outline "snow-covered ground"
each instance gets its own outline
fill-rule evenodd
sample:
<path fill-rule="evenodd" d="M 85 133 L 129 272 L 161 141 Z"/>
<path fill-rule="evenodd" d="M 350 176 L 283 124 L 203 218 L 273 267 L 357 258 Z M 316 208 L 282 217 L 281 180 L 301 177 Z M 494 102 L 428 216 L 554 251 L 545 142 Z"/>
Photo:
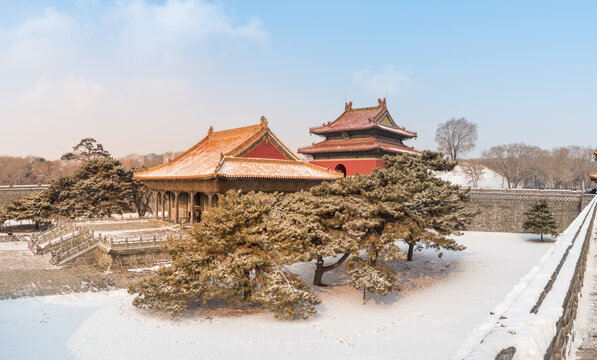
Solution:
<path fill-rule="evenodd" d="M 458 240 L 468 247 L 465 251 L 456 253 L 448 252 L 440 259 L 430 250 L 415 253 L 415 262 L 399 265 L 404 274 L 403 292 L 385 297 L 371 297 L 366 305 L 362 305 L 360 292 L 347 286 L 337 286 L 316 290 L 322 301 L 317 316 L 306 321 L 278 321 L 269 312 L 261 311 L 238 317 L 190 314 L 173 318 L 134 308 L 131 304 L 132 297 L 123 290 L 42 297 L 0 301 L 0 359 L 239 359 L 435 359 L 451 359 L 472 330 L 482 322 L 492 310 L 541 257 L 552 244 L 530 241 L 531 236 L 516 234 L 469 232 Z M 312 264 L 299 264 L 292 267 L 309 279 L 312 275 Z M 338 269 L 325 275 L 324 281 L 344 282 Z"/>
<path fill-rule="evenodd" d="M 502 176 L 489 168 L 485 168 L 481 177 L 480 178 L 476 187 L 479 188 L 507 188 L 507 183 Z M 472 187 L 472 183 L 468 177 L 465 174 L 461 166 L 457 165 L 453 171 L 438 174 L 438 177 L 444 180 L 452 182 L 454 184 L 459 185 L 463 187 Z"/>

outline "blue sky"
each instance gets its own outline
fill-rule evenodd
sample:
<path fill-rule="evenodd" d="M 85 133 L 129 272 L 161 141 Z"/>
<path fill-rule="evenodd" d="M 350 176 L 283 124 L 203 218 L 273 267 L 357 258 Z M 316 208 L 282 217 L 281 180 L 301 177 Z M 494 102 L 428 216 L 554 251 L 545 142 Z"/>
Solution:
<path fill-rule="evenodd" d="M 0 154 L 22 155 L 33 154 L 55 159 L 84 137 L 95 137 L 116 155 L 186 149 L 204 136 L 211 124 L 216 130 L 256 123 L 262 114 L 269 118 L 271 127 L 292 150 L 320 139 L 308 134 L 308 128 L 334 119 L 342 112 L 345 99 L 359 106 L 375 105 L 378 97 L 388 96 L 388 109 L 399 124 L 419 133 L 419 138 L 410 144 L 419 149 L 435 149 L 434 134 L 438 124 L 454 117 L 465 117 L 479 125 L 479 142 L 473 156 L 494 145 L 521 141 L 547 148 L 570 145 L 596 145 L 597 109 L 597 40 L 597 3 L 589 1 L 407 1 L 380 2 L 334 1 L 151 1 L 0 1 L 0 89 Z"/>

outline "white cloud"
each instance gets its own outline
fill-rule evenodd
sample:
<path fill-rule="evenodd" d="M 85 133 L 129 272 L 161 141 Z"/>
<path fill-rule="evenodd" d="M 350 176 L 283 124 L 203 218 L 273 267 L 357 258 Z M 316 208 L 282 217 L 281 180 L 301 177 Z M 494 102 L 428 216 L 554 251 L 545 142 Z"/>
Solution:
<path fill-rule="evenodd" d="M 381 96 L 387 92 L 394 94 L 400 93 L 410 86 L 411 82 L 408 77 L 396 71 L 392 65 L 385 65 L 380 71 L 376 72 L 368 70 L 363 70 L 352 73 L 352 80 L 353 84 L 373 93 L 377 96 Z"/>
<path fill-rule="evenodd" d="M 246 24 L 236 24 L 234 20 L 224 12 L 220 6 L 201 0 L 170 0 L 163 4 L 150 4 L 143 0 L 137 0 L 130 2 L 117 4 L 112 10 L 109 23 L 122 27 L 120 37 L 129 45 L 137 49 L 162 49 L 166 47 L 170 48 L 183 45 L 194 47 L 200 42 L 209 38 L 219 37 L 265 42 L 268 34 L 260 20 L 252 19 Z"/>
<path fill-rule="evenodd" d="M 239 81 L 226 71 L 234 68 L 235 64 L 223 63 L 228 59 L 249 54 L 258 46 L 267 42 L 268 34 L 260 20 L 239 20 L 221 6 L 202 0 L 171 0 L 158 4 L 143 0 L 119 1 L 109 4 L 88 0 L 81 0 L 74 12 L 50 7 L 23 20 L 21 24 L 10 29 L 0 29 L 0 117 L 3 127 L 2 134 L 29 134 L 25 137 L 2 136 L 2 150 L 17 154 L 36 153 L 53 159 L 81 137 L 96 136 L 103 139 L 113 153 L 122 154 L 137 149 L 148 151 L 178 149 L 181 143 L 196 142 L 197 134 L 181 129 L 210 127 L 199 123 L 216 117 L 221 103 L 214 93 L 224 91 Z M 138 136 L 141 129 L 145 135 Z"/>
<path fill-rule="evenodd" d="M 12 67 L 39 69 L 43 71 L 49 67 L 55 65 L 65 58 L 73 55 L 75 51 L 75 40 L 77 32 L 77 23 L 73 18 L 50 7 L 45 9 L 42 15 L 28 18 L 20 25 L 4 33 L 5 44 L 0 43 L 0 47 L 6 47 L 7 60 Z"/>
<path fill-rule="evenodd" d="M 143 0 L 117 1 L 104 6 L 86 4 L 94 9 L 88 14 L 84 10 L 69 13 L 49 7 L 39 14 L 26 19 L 20 25 L 8 30 L 0 30 L 0 53 L 7 54 L 0 62 L 3 67 L 33 75 L 35 79 L 46 73 L 68 73 L 95 66 L 110 67 L 112 72 L 122 71 L 127 72 L 132 68 L 141 71 L 166 67 L 172 69 L 182 65 L 200 67 L 198 60 L 208 63 L 218 58 L 218 49 L 228 50 L 240 44 L 263 44 L 267 41 L 268 33 L 259 19 L 251 19 L 241 22 L 228 15 L 224 8 L 204 0 L 169 0 L 162 4 L 156 4 Z"/>
<path fill-rule="evenodd" d="M 24 108 L 34 108 L 41 112 L 51 116 L 51 113 L 57 111 L 77 112 L 81 110 L 86 111 L 91 111 L 98 106 L 102 98 L 107 95 L 107 91 L 104 86 L 97 82 L 84 78 L 75 76 L 71 74 L 63 78 L 53 78 L 47 74 L 41 77 L 32 89 L 18 96 L 18 104 Z"/>

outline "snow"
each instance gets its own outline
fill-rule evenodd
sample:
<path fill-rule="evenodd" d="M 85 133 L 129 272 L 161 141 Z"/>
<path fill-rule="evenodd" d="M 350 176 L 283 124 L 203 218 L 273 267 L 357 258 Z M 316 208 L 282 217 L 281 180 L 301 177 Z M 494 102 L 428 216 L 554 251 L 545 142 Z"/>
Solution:
<path fill-rule="evenodd" d="M 477 188 L 507 188 L 507 183 L 500 174 L 488 168 L 485 168 L 483 173 L 477 184 Z M 455 185 L 459 185 L 463 187 L 471 187 L 472 183 L 467 177 L 464 173 L 462 168 L 459 164 L 452 171 L 438 174 L 438 177 L 444 180 L 449 181 Z"/>
<path fill-rule="evenodd" d="M 28 250 L 28 244 L 27 242 L 19 241 L 13 241 L 9 242 L 0 242 L 0 251 L 23 251 Z"/>
<path fill-rule="evenodd" d="M 468 247 L 464 252 L 445 252 L 440 259 L 434 250 L 415 252 L 415 261 L 396 265 L 403 275 L 401 280 L 402 292 L 382 297 L 369 296 L 366 306 L 361 303 L 361 292 L 346 285 L 315 289 L 322 302 L 318 307 L 318 315 L 306 321 L 276 321 L 268 311 L 258 311 L 240 316 L 208 316 L 195 312 L 173 317 L 134 308 L 131 304 L 132 297 L 124 290 L 17 299 L 0 301 L 0 358 L 15 359 L 43 358 L 48 359 L 237 359 L 241 353 L 245 359 L 328 359 L 333 358 L 356 359 L 370 358 L 383 359 L 443 359 L 452 357 L 473 328 L 486 318 L 488 314 L 551 245 L 532 241 L 530 236 L 519 234 L 468 232 L 458 240 Z M 340 268 L 324 275 L 324 282 L 345 285 L 347 279 Z M 297 264 L 291 267 L 306 279 L 311 280 L 314 264 Z"/>
<path fill-rule="evenodd" d="M 127 271 L 132 272 L 139 272 L 152 271 L 156 271 L 160 269 L 162 267 L 169 267 L 172 265 L 169 263 L 164 263 L 156 265 L 150 267 L 137 268 L 127 269 Z"/>
<path fill-rule="evenodd" d="M 594 199 L 561 235 L 548 251 L 532 269 L 493 311 L 489 319 L 472 332 L 454 358 L 472 360 L 492 358 L 503 349 L 513 346 L 516 348 L 515 360 L 542 358 L 556 333 L 556 324 L 562 314 L 562 307 L 581 253 L 585 237 L 590 226 L 597 199 Z M 530 313 L 558 266 L 577 233 L 579 237 L 574 242 L 567 256 L 551 289 L 545 297 L 537 313 Z"/>
<path fill-rule="evenodd" d="M 577 314 L 572 331 L 573 340 L 569 345 L 569 350 L 568 359 L 573 360 L 578 358 L 576 352 L 586 341 L 590 343 L 596 326 L 595 321 L 594 303 L 595 293 L 595 285 L 597 265 L 597 250 L 595 247 L 595 241 L 597 238 L 597 226 L 593 225 L 593 238 L 589 248 L 589 252 L 587 256 L 586 272 L 584 278 L 583 285 L 579 299 Z"/>
<path fill-rule="evenodd" d="M 23 225 L 34 225 L 34 222 L 31 220 L 7 220 L 3 222 L 5 223 L 0 224 L 0 226 L 9 227 L 13 227 Z"/>

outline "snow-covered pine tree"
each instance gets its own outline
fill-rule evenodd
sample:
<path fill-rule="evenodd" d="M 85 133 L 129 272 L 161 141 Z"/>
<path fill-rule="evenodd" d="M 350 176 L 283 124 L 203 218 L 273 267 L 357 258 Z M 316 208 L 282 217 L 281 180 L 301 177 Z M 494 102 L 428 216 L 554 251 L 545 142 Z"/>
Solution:
<path fill-rule="evenodd" d="M 274 244 L 286 246 L 280 252 L 290 254 L 295 257 L 292 261 L 302 261 L 307 262 L 315 260 L 316 266 L 313 284 L 319 286 L 325 286 L 322 281 L 323 274 L 338 267 L 352 254 L 358 255 L 360 248 L 359 239 L 371 229 L 380 226 L 379 220 L 374 217 L 375 208 L 361 197 L 336 193 L 329 188 L 334 184 L 323 184 L 310 190 L 288 194 L 282 198 L 279 204 L 272 212 L 269 226 L 270 236 Z M 339 260 L 335 260 L 330 264 L 324 264 L 324 258 L 339 256 Z M 342 183 L 351 183 L 355 178 L 348 178 Z"/>
<path fill-rule="evenodd" d="M 123 168 L 118 160 L 110 157 L 100 157 L 85 162 L 72 176 L 62 177 L 55 180 L 46 191 L 47 197 L 58 215 L 71 218 L 80 217 L 86 217 L 109 216 L 116 213 L 121 214 L 126 211 L 132 210 L 130 198 L 131 194 L 132 172 Z"/>
<path fill-rule="evenodd" d="M 535 234 L 540 234 L 542 243 L 544 239 L 543 235 L 548 234 L 555 236 L 559 233 L 557 232 L 558 226 L 555 217 L 552 213 L 547 199 L 540 199 L 529 208 L 524 214 L 526 218 L 522 225 L 525 232 Z"/>
<path fill-rule="evenodd" d="M 459 187 L 436 177 L 434 173 L 440 171 L 448 171 L 454 168 L 456 162 L 445 159 L 441 153 L 425 151 L 418 156 L 404 154 L 385 158 L 388 167 L 378 170 L 376 175 L 387 179 L 387 188 L 393 188 L 405 194 L 402 204 L 404 215 L 402 220 L 389 224 L 391 229 L 409 245 L 407 259 L 412 261 L 414 249 L 417 245 L 440 249 L 445 249 L 455 251 L 463 250 L 464 246 L 458 244 L 450 235 L 459 235 L 476 213 L 464 208 L 464 202 L 468 200 L 468 192 L 459 189 Z"/>
<path fill-rule="evenodd" d="M 52 218 L 53 214 L 53 208 L 49 202 L 45 191 L 41 191 L 7 203 L 0 207 L 0 227 L 4 222 L 6 220 L 32 220 L 37 228 L 39 224 Z"/>
<path fill-rule="evenodd" d="M 124 169 L 118 160 L 110 157 L 100 157 L 83 163 L 72 176 L 64 176 L 52 181 L 49 188 L 33 195 L 18 199 L 4 205 L 0 211 L 5 219 L 29 219 L 38 222 L 58 216 L 73 218 L 80 217 L 88 217 L 109 216 L 116 213 L 121 214 L 126 211 L 130 211 L 136 208 L 135 198 L 141 195 L 147 196 L 147 192 L 142 184 L 133 180 L 133 171 Z"/>
<path fill-rule="evenodd" d="M 366 188 L 376 186 L 366 174 L 341 179 L 333 183 L 324 183 L 311 189 L 284 196 L 270 217 L 271 224 L 268 228 L 274 244 L 285 244 L 285 251 L 302 255 L 290 261 L 315 261 L 314 285 L 323 286 L 322 278 L 325 273 L 338 267 L 351 257 L 345 269 L 357 289 L 369 292 L 384 294 L 397 289 L 395 273 L 386 267 L 385 262 L 405 257 L 404 253 L 397 247 L 391 237 L 378 235 L 383 231 L 384 219 L 377 216 L 380 206 L 367 200 L 360 192 Z M 325 264 L 324 257 L 340 256 L 330 264 Z"/>
<path fill-rule="evenodd" d="M 395 244 L 399 241 L 408 241 L 411 260 L 413 247 L 419 243 L 430 247 L 460 250 L 464 248 L 447 236 L 461 230 L 472 214 L 464 210 L 462 203 L 468 197 L 456 187 L 433 176 L 432 171 L 450 170 L 455 164 L 444 159 L 440 153 L 425 152 L 419 156 L 402 155 L 387 158 L 388 167 L 376 169 L 370 174 L 347 177 L 331 183 L 323 183 L 306 191 L 288 195 L 281 201 L 274 224 L 270 228 L 277 243 L 303 247 L 294 251 L 303 254 L 302 261 L 316 261 L 314 285 L 322 285 L 322 274 L 336 268 L 351 256 L 346 268 L 355 287 L 361 290 L 383 294 L 395 289 L 395 274 L 387 268 L 386 262 L 401 259 L 407 259 L 407 255 Z M 324 257 L 341 256 L 330 265 L 324 264 Z"/>
<path fill-rule="evenodd" d="M 248 304 L 260 304 L 272 310 L 277 318 L 305 318 L 315 313 L 315 305 L 319 303 L 311 288 L 303 282 L 299 276 L 289 271 L 286 266 L 303 254 L 293 253 L 295 246 L 292 242 L 277 243 L 268 236 L 268 216 L 280 200 L 281 194 L 247 193 L 230 191 L 220 199 L 220 206 L 207 213 L 200 224 L 191 230 L 188 237 L 168 240 L 166 246 L 173 261 L 170 267 L 160 269 L 155 276 L 130 287 L 129 291 L 137 295 L 133 302 L 135 306 L 161 309 L 176 312 L 184 310 L 192 302 L 205 302 L 211 299 L 221 299 L 233 306 Z"/>

